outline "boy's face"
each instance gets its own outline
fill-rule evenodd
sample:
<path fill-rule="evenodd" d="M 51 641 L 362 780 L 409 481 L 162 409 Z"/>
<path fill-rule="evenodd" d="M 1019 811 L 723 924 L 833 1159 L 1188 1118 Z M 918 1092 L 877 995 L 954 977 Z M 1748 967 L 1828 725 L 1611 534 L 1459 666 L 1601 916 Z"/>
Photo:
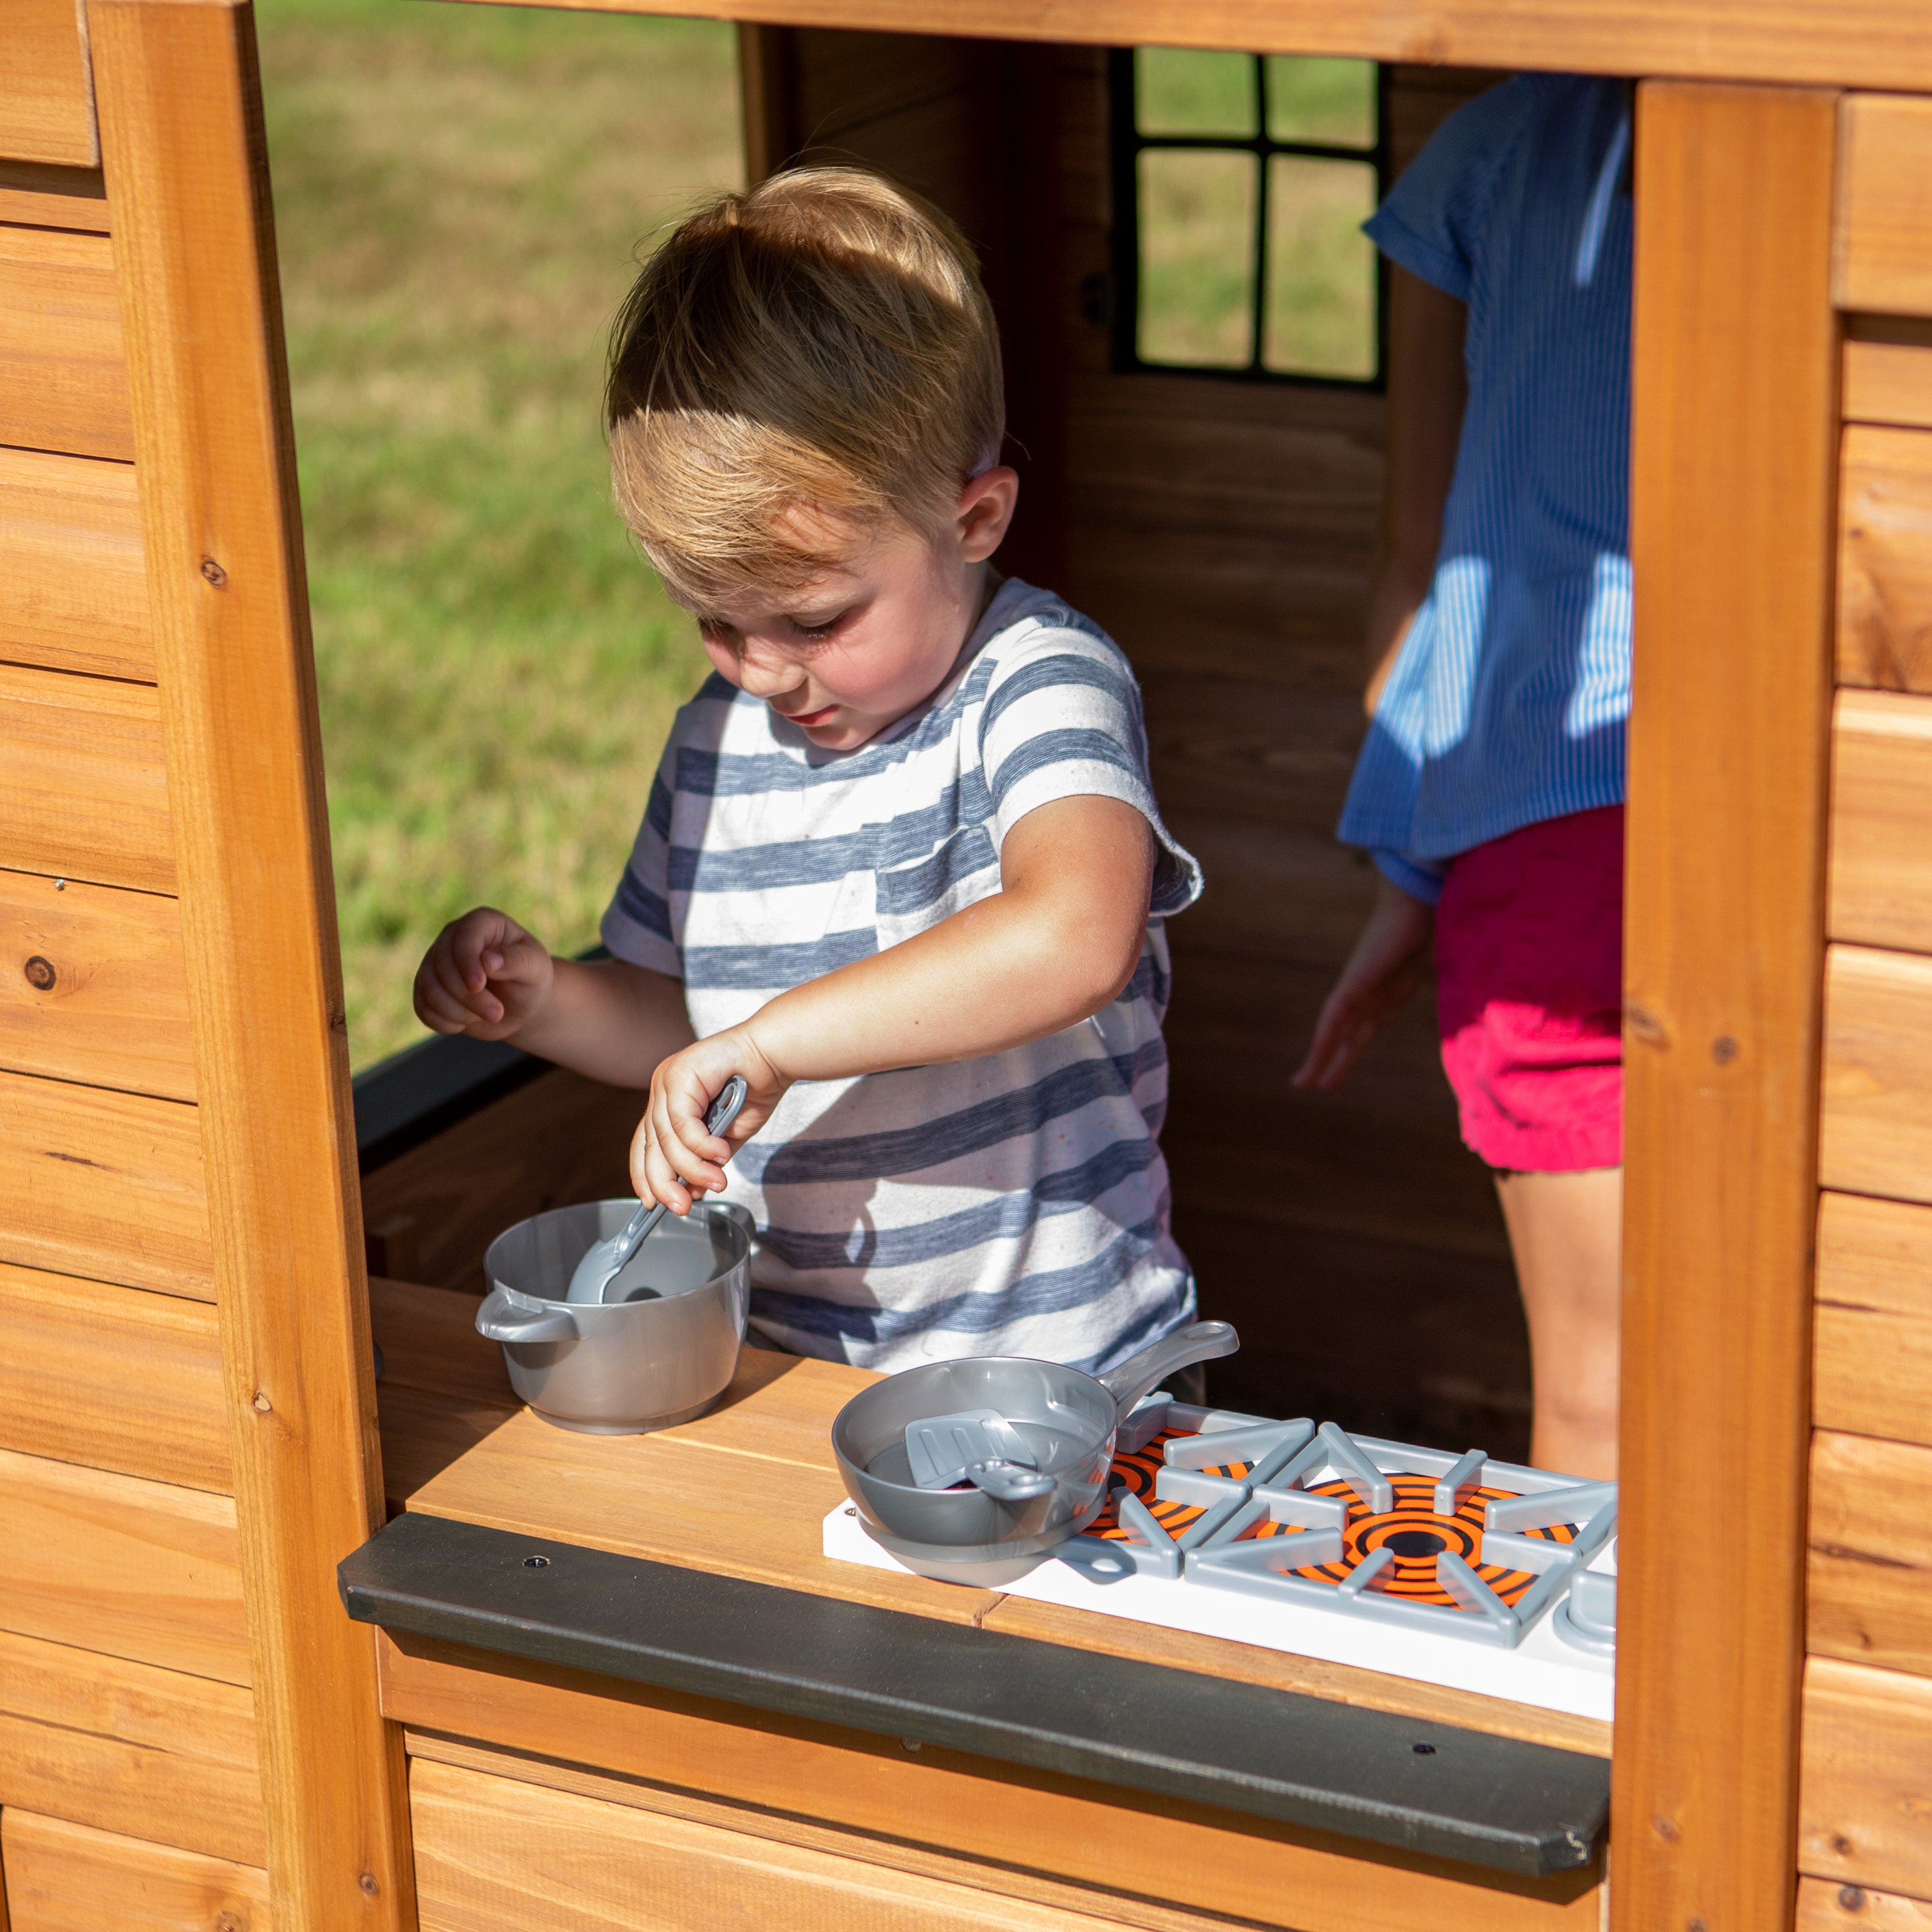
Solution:
<path fill-rule="evenodd" d="M 848 751 L 862 745 L 926 700 L 946 679 L 981 610 L 987 562 L 1010 524 L 1018 482 L 1012 470 L 992 470 L 970 481 L 962 492 L 956 523 L 937 540 L 904 528 L 893 528 L 857 546 L 840 565 L 779 596 L 752 591 L 724 598 L 696 613 L 708 656 L 724 677 L 797 726 L 811 742 L 826 750 Z"/>

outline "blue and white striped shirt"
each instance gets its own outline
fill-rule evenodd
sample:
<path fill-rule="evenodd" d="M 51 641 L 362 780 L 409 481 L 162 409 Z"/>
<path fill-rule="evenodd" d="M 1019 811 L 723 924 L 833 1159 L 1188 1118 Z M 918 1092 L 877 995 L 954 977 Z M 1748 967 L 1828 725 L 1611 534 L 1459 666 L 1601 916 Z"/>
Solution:
<path fill-rule="evenodd" d="M 884 1370 L 964 1354 L 1011 1353 L 1103 1368 L 1192 1316 L 1189 1270 L 1169 1232 L 1169 1185 L 1156 1139 L 1166 1108 L 1168 1063 L 1160 1028 L 1169 986 L 1164 920 L 1198 896 L 1199 868 L 1162 828 L 1150 786 L 1138 690 L 1122 653 L 1100 630 L 1047 593 L 1010 580 L 998 590 L 944 686 L 882 736 L 848 753 L 822 751 L 764 704 L 714 675 L 674 722 L 632 855 L 602 928 L 616 956 L 682 980 L 692 1024 L 701 1037 L 744 1021 L 776 994 L 902 941 L 1000 890 L 1000 846 L 1028 812 L 1071 795 L 1115 796 L 1141 810 L 1156 831 L 1157 856 L 1147 940 L 1129 988 L 1096 1018 L 1033 1043 L 974 1060 L 797 1085 L 730 1165 L 728 1198 L 749 1208 L 760 1228 L 752 1266 L 752 1324 L 788 1348 Z"/>
<path fill-rule="evenodd" d="M 1443 124 L 1366 228 L 1390 259 L 1466 304 L 1468 398 L 1432 586 L 1397 656 L 1362 748 L 1339 830 L 1344 842 L 1372 848 L 1378 866 L 1399 885 L 1432 903 L 1450 856 L 1534 822 L 1622 801 L 1630 682 L 1631 582 L 1627 534 L 1632 216 L 1630 196 L 1619 191 L 1631 134 L 1620 81 L 1522 74 L 1468 103 Z"/>

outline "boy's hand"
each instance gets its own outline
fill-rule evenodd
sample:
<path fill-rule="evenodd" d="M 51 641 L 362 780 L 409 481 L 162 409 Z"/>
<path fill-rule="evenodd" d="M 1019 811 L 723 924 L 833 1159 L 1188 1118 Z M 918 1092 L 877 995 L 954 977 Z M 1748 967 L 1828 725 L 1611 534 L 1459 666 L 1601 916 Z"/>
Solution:
<path fill-rule="evenodd" d="M 555 967 L 548 949 L 506 914 L 491 908 L 479 907 L 447 926 L 426 954 L 417 972 L 414 989 L 415 1010 L 424 1024 L 440 1034 L 464 1034 L 484 1041 L 508 1039 L 540 1012 L 550 995 Z"/>
<path fill-rule="evenodd" d="M 640 1198 L 664 1204 L 679 1216 L 688 1214 L 696 1196 L 724 1187 L 724 1164 L 769 1118 L 792 1082 L 758 1047 L 748 1027 L 740 1026 L 707 1037 L 661 1061 L 652 1076 L 647 1108 L 634 1135 L 630 1161 L 632 1183 Z M 748 1090 L 740 1114 L 724 1137 L 713 1136 L 705 1130 L 705 1116 L 734 1073 L 746 1079 Z"/>
<path fill-rule="evenodd" d="M 1292 1083 L 1298 1088 L 1331 1090 L 1340 1088 L 1380 1024 L 1412 998 L 1426 974 L 1434 922 L 1433 908 L 1382 878 L 1376 908 L 1319 1015 L 1308 1054 Z"/>

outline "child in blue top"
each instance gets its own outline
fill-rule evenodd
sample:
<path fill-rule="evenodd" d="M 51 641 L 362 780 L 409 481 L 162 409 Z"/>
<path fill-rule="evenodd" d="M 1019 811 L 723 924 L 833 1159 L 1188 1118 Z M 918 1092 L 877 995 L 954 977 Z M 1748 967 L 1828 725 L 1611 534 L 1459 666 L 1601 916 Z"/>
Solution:
<path fill-rule="evenodd" d="M 1370 608 L 1370 725 L 1340 828 L 1342 839 L 1369 848 L 1380 874 L 1377 907 L 1320 1017 L 1300 1085 L 1338 1086 L 1380 1022 L 1416 989 L 1434 944 L 1443 1055 L 1468 1144 L 1495 1168 L 1529 1320 L 1535 1385 L 1534 1460 L 1582 1475 L 1615 1473 L 1621 1189 L 1621 944 L 1624 734 L 1630 703 L 1630 575 L 1627 542 L 1631 224 L 1629 100 L 1621 81 L 1525 74 L 1471 101 L 1444 123 L 1367 226 L 1396 267 L 1390 357 L 1390 451 L 1383 554 Z"/>

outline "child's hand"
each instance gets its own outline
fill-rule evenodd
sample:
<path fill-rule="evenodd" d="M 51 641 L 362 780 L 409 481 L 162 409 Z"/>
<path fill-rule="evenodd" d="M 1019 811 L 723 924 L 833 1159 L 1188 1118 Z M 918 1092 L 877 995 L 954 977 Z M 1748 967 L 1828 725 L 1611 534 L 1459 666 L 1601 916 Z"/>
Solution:
<path fill-rule="evenodd" d="M 648 1107 L 634 1133 L 631 1153 L 631 1178 L 640 1198 L 664 1203 L 680 1216 L 688 1213 L 696 1196 L 724 1187 L 724 1162 L 766 1121 L 792 1082 L 759 1050 L 747 1028 L 740 1026 L 710 1036 L 662 1060 L 652 1076 Z M 704 1122 L 712 1105 L 734 1072 L 747 1081 L 748 1096 L 735 1122 L 722 1138 L 707 1133 Z"/>
<path fill-rule="evenodd" d="M 1384 879 L 1370 918 L 1321 1012 L 1306 1058 L 1292 1080 L 1296 1088 L 1330 1090 L 1340 1088 L 1378 1027 L 1411 998 L 1427 974 L 1434 920 L 1433 908 Z"/>
<path fill-rule="evenodd" d="M 507 916 L 491 908 L 479 907 L 447 926 L 426 954 L 416 974 L 414 990 L 415 1010 L 424 1024 L 440 1034 L 463 1034 L 483 1040 L 506 1040 L 540 1012 L 550 996 L 554 976 L 554 964 L 546 947 Z"/>

